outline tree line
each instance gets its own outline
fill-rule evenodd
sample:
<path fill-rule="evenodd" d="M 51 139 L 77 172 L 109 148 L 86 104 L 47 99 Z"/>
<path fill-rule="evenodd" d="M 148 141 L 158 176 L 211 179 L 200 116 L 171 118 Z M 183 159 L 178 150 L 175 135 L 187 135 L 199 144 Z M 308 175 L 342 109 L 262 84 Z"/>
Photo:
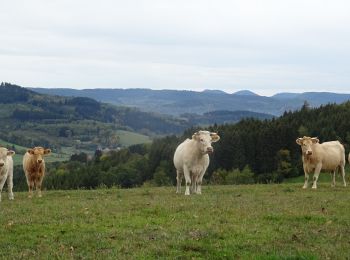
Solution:
<path fill-rule="evenodd" d="M 213 145 L 214 150 L 208 170 L 205 176 L 205 181 L 220 184 L 259 183 L 281 182 L 285 179 L 303 174 L 300 148 L 295 141 L 298 137 L 307 136 L 316 136 L 323 142 L 333 140 L 338 140 L 345 145 L 347 152 L 350 141 L 350 101 L 339 105 L 329 104 L 312 110 L 306 103 L 299 111 L 291 112 L 286 112 L 280 117 L 269 120 L 245 119 L 235 124 L 213 125 L 206 129 L 217 132 L 222 139 Z M 117 186 L 126 188 L 144 185 L 174 185 L 176 175 L 172 160 L 174 152 L 178 144 L 190 137 L 198 128 L 189 128 L 180 136 L 173 135 L 154 140 L 151 144 L 137 145 L 104 154 L 100 151 L 96 152 L 92 159 L 88 160 L 88 156 L 83 154 L 73 156 L 69 162 L 57 163 L 48 166 L 47 176 L 44 182 L 47 189 L 57 189 L 96 188 L 100 186 Z M 14 178 L 25 178 L 17 173 Z"/>

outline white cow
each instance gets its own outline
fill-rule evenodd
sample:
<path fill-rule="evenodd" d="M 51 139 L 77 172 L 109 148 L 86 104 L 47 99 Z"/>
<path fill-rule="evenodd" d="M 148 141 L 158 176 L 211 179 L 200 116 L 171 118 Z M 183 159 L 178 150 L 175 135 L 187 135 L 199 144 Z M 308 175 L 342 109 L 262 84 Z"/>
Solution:
<path fill-rule="evenodd" d="M 220 137 L 215 133 L 207 131 L 198 131 L 192 135 L 192 139 L 187 139 L 178 146 L 175 152 L 173 161 L 177 172 L 177 189 L 176 193 L 180 193 L 181 187 L 182 177 L 185 177 L 186 184 L 186 188 L 185 195 L 190 195 L 190 186 L 192 182 L 191 191 L 193 193 L 201 194 L 201 186 L 203 177 L 207 168 L 209 164 L 209 158 L 208 154 L 213 153 L 213 148 L 211 143 L 219 141 Z"/>
<path fill-rule="evenodd" d="M 314 170 L 313 184 L 312 188 L 315 189 L 317 188 L 317 181 L 321 170 L 327 170 L 333 172 L 333 179 L 332 186 L 335 186 L 335 173 L 337 169 L 340 169 L 343 178 L 343 182 L 344 186 L 346 186 L 344 165 L 345 167 L 345 150 L 343 146 L 340 142 L 336 141 L 325 142 L 321 144 L 319 143 L 319 139 L 314 137 L 313 138 L 304 136 L 303 138 L 298 138 L 296 141 L 297 144 L 301 146 L 302 152 L 302 158 L 305 177 L 304 189 L 308 187 L 309 172 L 310 173 Z"/>
<path fill-rule="evenodd" d="M 14 198 L 13 191 L 12 192 L 13 186 L 13 161 L 12 157 L 15 153 L 15 152 L 2 147 L 0 147 L 0 202 L 1 200 L 1 193 L 4 185 L 7 179 L 9 198 L 11 200 L 15 199 Z"/>

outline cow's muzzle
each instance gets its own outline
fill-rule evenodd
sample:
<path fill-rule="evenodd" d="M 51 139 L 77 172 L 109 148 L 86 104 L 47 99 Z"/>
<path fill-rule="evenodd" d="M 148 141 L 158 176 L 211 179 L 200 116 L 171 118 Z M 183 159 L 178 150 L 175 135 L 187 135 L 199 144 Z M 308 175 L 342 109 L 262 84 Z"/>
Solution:
<path fill-rule="evenodd" d="M 37 160 L 37 161 L 40 165 L 42 162 L 42 160 Z"/>
<path fill-rule="evenodd" d="M 4 165 L 4 163 L 0 163 L 0 167 L 3 167 Z"/>
<path fill-rule="evenodd" d="M 208 147 L 207 149 L 207 153 L 210 154 L 214 152 L 214 149 L 212 147 Z"/>
<path fill-rule="evenodd" d="M 306 155 L 312 155 L 312 151 L 308 151 L 307 150 Z"/>

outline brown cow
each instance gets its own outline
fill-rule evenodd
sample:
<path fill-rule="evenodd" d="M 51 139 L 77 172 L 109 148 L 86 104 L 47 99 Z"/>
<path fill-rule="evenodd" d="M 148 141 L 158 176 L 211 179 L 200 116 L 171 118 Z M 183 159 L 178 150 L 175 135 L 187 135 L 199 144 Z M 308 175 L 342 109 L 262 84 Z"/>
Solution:
<path fill-rule="evenodd" d="M 38 197 L 42 197 L 41 191 L 41 187 L 42 183 L 45 173 L 45 162 L 43 158 L 43 155 L 47 155 L 51 153 L 51 149 L 45 149 L 42 147 L 35 147 L 32 149 L 28 149 L 23 158 L 23 168 L 26 176 L 27 182 L 29 189 L 29 193 L 28 198 L 32 198 L 34 186 L 38 192 Z"/>

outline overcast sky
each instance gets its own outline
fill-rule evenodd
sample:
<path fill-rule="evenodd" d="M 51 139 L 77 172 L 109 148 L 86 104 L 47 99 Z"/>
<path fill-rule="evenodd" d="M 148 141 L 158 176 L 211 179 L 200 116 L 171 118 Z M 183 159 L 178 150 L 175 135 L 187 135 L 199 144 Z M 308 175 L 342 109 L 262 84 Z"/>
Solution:
<path fill-rule="evenodd" d="M 27 87 L 65 87 L 81 89 L 86 88 L 137 88 L 203 90 L 208 89 L 219 89 L 231 93 L 245 88 L 262 95 L 271 95 L 278 92 L 328 91 L 350 93 L 350 2 L 337 0 L 291 0 L 258 0 L 254 1 L 246 0 L 209 1 L 201 0 L 139 0 L 118 1 L 60 0 L 13 0 L 1 2 L 0 17 L 0 81 L 9 82 Z"/>

